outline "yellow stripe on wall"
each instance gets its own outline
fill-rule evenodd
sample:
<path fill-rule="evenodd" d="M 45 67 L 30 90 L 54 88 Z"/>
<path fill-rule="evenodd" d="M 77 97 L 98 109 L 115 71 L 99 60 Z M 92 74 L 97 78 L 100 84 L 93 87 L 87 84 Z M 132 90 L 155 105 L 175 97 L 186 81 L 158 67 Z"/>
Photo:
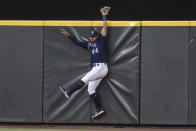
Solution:
<path fill-rule="evenodd" d="M 107 25 L 110 26 L 141 26 L 141 22 L 139 21 L 107 21 Z M 92 26 L 103 26 L 103 21 L 92 21 Z"/>
<path fill-rule="evenodd" d="M 91 21 L 44 21 L 44 26 L 91 26 Z"/>
<path fill-rule="evenodd" d="M 196 21 L 190 21 L 190 26 L 196 26 Z"/>
<path fill-rule="evenodd" d="M 190 22 L 188 21 L 142 21 L 142 24 L 140 25 L 145 26 L 189 26 L 190 24 Z"/>
<path fill-rule="evenodd" d="M 14 20 L 16 21 L 8 20 L 0 20 L 0 26 L 43 26 L 43 21 L 24 21 Z"/>
<path fill-rule="evenodd" d="M 24 21 L 18 20 L 0 20 L 0 26 L 103 26 L 103 22 L 101 21 L 34 21 L 22 20 Z M 108 26 L 128 26 L 196 26 L 196 21 L 107 21 Z"/>
<path fill-rule="evenodd" d="M 103 26 L 103 21 L 0 21 L 0 26 Z M 139 21 L 107 21 L 108 26 L 141 26 L 141 22 Z"/>

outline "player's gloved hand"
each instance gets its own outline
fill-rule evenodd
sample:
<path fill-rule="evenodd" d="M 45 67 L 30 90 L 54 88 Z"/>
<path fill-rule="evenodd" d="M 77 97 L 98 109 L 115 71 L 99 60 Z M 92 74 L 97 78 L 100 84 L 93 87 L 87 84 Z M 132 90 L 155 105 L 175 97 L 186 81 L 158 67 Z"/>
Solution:
<path fill-rule="evenodd" d="M 100 11 L 102 14 L 103 15 L 108 15 L 111 8 L 112 7 L 106 6 L 102 8 L 101 7 Z"/>
<path fill-rule="evenodd" d="M 62 27 L 60 30 L 60 34 L 61 33 L 66 36 L 67 36 L 67 37 L 71 35 L 64 29 Z"/>

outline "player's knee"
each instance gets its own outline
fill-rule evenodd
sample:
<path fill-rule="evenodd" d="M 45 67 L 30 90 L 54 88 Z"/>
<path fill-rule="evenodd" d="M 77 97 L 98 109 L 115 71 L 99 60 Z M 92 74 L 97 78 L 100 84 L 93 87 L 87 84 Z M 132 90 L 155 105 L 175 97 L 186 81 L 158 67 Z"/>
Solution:
<path fill-rule="evenodd" d="M 108 69 L 107 67 L 104 71 L 104 75 L 105 77 L 108 73 Z"/>
<path fill-rule="evenodd" d="M 88 82 L 85 78 L 82 78 L 81 81 L 83 81 L 85 84 L 86 86 Z"/>
<path fill-rule="evenodd" d="M 89 95 L 90 95 L 95 93 L 95 89 L 91 88 L 88 88 L 88 91 Z"/>

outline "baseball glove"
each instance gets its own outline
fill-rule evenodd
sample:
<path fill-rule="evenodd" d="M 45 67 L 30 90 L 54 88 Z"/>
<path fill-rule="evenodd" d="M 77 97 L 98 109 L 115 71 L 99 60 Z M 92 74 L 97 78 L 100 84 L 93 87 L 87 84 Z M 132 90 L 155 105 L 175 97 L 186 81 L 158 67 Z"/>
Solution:
<path fill-rule="evenodd" d="M 102 8 L 101 7 L 100 12 L 104 12 L 104 13 L 108 14 L 111 8 L 112 7 L 106 6 Z"/>

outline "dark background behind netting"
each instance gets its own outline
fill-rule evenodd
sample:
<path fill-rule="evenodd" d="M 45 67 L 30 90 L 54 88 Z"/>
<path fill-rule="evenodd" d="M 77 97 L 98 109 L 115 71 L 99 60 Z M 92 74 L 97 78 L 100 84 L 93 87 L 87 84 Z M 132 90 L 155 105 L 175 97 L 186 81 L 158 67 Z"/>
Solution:
<path fill-rule="evenodd" d="M 99 12 L 99 8 L 105 5 L 112 6 L 112 12 L 108 19 L 113 20 L 195 20 L 196 18 L 195 10 L 195 5 L 193 0 L 180 1 L 181 0 L 58 0 L 54 1 L 38 0 L 16 0 L 12 1 L 8 0 L 1 2 L 0 7 L 0 19 L 4 20 L 6 19 L 15 20 L 13 19 L 22 20 L 80 20 L 97 20 L 101 19 Z"/>

